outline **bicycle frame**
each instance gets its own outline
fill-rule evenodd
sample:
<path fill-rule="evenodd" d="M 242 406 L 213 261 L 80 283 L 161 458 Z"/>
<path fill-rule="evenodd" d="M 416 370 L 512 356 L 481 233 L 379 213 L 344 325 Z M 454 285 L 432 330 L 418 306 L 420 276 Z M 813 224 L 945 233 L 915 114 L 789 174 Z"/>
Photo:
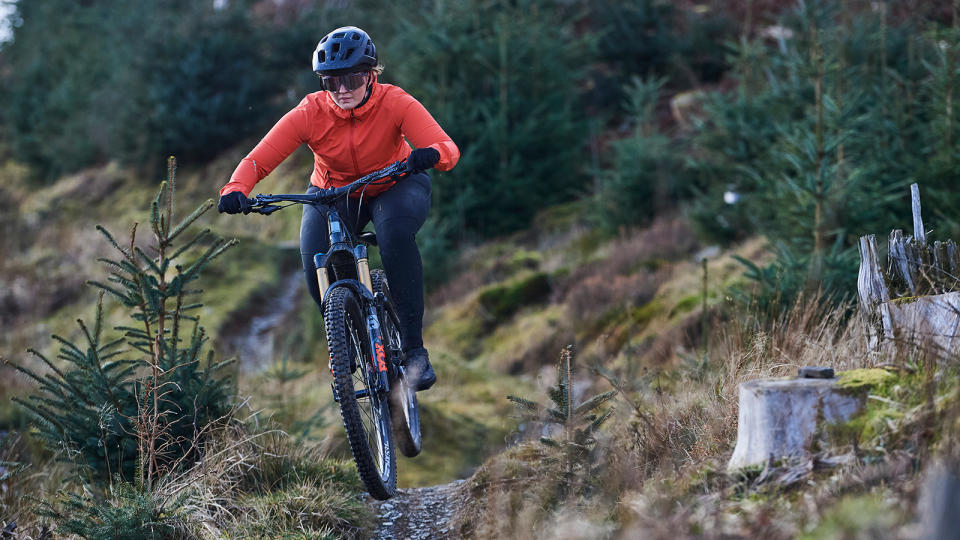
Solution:
<path fill-rule="evenodd" d="M 392 358 L 387 362 L 380 325 L 383 301 L 382 294 L 374 294 L 366 246 L 355 242 L 335 209 L 330 204 L 328 215 L 329 248 L 327 252 L 313 255 L 322 303 L 326 300 L 329 291 L 335 287 L 348 287 L 361 298 L 370 331 L 370 349 L 376 364 L 374 368 L 378 374 L 377 389 L 386 392 L 390 390 L 389 377 L 395 375 L 389 369 L 399 369 L 399 359 Z M 284 207 L 273 205 L 280 202 L 303 204 L 321 203 L 328 204 L 361 188 L 384 179 L 390 179 L 406 172 L 405 161 L 400 160 L 381 170 L 376 171 L 345 186 L 323 190 L 310 195 L 260 195 L 250 200 L 251 211 L 268 215 Z"/>
<path fill-rule="evenodd" d="M 376 363 L 373 367 L 378 375 L 376 387 L 378 391 L 389 392 L 389 379 L 388 366 L 393 366 L 395 361 L 387 362 L 380 324 L 383 300 L 382 293 L 374 294 L 367 253 L 367 246 L 354 243 L 348 231 L 344 228 L 342 220 L 334 208 L 330 208 L 328 215 L 329 249 L 326 253 L 318 253 L 313 256 L 322 301 L 327 298 L 327 292 L 334 287 L 350 287 L 363 301 L 369 332 L 370 350 Z M 331 283 L 331 273 L 335 280 Z"/>

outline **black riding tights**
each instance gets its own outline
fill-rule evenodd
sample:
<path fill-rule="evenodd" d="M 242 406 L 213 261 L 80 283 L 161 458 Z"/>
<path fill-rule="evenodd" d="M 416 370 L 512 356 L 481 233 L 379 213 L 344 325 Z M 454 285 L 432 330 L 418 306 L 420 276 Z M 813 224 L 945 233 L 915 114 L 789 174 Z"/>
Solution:
<path fill-rule="evenodd" d="M 355 237 L 369 222 L 373 222 L 384 268 L 400 322 L 400 329 L 406 351 L 422 348 L 422 323 L 424 308 L 423 274 L 420 253 L 415 241 L 415 235 L 423 224 L 430 208 L 431 192 L 430 177 L 425 173 L 419 173 L 399 180 L 393 187 L 373 198 L 365 197 L 361 199 L 349 198 L 338 201 L 334 206 L 345 225 Z M 329 250 L 329 235 L 327 229 L 327 207 L 320 205 L 304 205 L 300 235 L 300 248 L 308 290 L 317 304 L 321 306 L 321 301 L 313 255 Z M 319 188 L 311 186 L 306 193 L 316 192 Z"/>

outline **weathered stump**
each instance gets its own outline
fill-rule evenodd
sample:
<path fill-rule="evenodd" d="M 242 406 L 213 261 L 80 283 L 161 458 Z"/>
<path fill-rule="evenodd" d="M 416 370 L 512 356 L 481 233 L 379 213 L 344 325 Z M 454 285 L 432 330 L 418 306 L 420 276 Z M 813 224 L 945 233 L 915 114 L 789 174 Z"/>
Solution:
<path fill-rule="evenodd" d="M 943 357 L 952 356 L 960 347 L 960 292 L 951 292 L 945 294 L 897 299 L 885 304 L 882 313 L 883 336 L 886 340 L 927 351 Z"/>
<path fill-rule="evenodd" d="M 937 464 L 929 469 L 924 483 L 920 500 L 921 525 L 923 529 L 920 537 L 935 540 L 960 540 L 960 529 L 957 525 L 957 520 L 960 515 L 960 477 L 954 472 L 945 467 L 941 464 Z"/>
<path fill-rule="evenodd" d="M 737 443 L 728 465 L 730 471 L 752 466 L 765 465 L 771 460 L 787 460 L 810 457 L 812 443 L 826 424 L 848 421 L 863 406 L 864 398 L 861 393 L 851 392 L 837 387 L 835 379 L 783 379 L 779 380 L 756 380 L 742 383 L 739 388 L 739 407 Z"/>
<path fill-rule="evenodd" d="M 858 280 L 860 314 L 865 325 L 868 347 L 873 352 L 893 346 L 920 347 L 941 355 L 954 355 L 960 344 L 960 297 L 956 291 L 960 286 L 960 247 L 952 241 L 928 243 L 920 213 L 919 187 L 915 184 L 911 186 L 914 234 L 906 237 L 902 230 L 892 230 L 888 243 L 887 269 L 881 269 L 876 241 L 872 234 L 860 238 L 861 263 Z"/>

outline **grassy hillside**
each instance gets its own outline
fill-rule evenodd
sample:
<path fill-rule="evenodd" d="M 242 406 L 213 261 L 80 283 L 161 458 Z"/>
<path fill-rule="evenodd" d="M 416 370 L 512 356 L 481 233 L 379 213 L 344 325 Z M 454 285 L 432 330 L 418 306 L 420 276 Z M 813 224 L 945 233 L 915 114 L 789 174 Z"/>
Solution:
<path fill-rule="evenodd" d="M 529 230 L 461 251 L 446 282 L 429 293 L 425 338 L 439 375 L 439 385 L 422 395 L 424 454 L 400 463 L 400 486 L 422 486 L 469 478 L 459 489 L 469 503 L 456 511 L 454 524 L 465 537 L 590 536 L 699 536 L 713 530 L 744 537 L 841 537 L 873 531 L 894 537 L 916 526 L 920 472 L 952 435 L 943 427 L 956 403 L 955 367 L 908 351 L 899 357 L 870 358 L 858 320 L 848 310 L 810 297 L 786 312 L 764 313 L 733 298 L 750 286 L 735 255 L 761 265 L 772 258 L 762 239 L 751 239 L 726 250 L 701 246 L 682 215 L 660 217 L 646 228 L 603 237 L 583 221 L 581 208 L 571 204 L 542 212 Z M 218 435 L 203 468 L 176 480 L 152 502 L 159 508 L 190 501 L 169 519 L 179 528 L 192 519 L 206 519 L 224 534 L 264 534 L 345 526 L 362 537 L 371 525 L 330 394 L 322 332 L 322 322 L 306 295 L 297 293 L 286 308 L 263 356 L 246 359 L 237 370 L 237 394 L 247 399 L 237 413 L 244 427 Z M 114 166 L 66 178 L 44 190 L 11 187 L 17 237 L 5 244 L 4 281 L 25 289 L 8 288 L 6 301 L 26 308 L 6 312 L 5 357 L 30 364 L 18 347 L 53 349 L 43 334 L 73 332 L 72 319 L 89 316 L 95 296 L 82 283 L 103 273 L 95 259 L 108 251 L 92 225 L 101 222 L 118 234 L 142 217 L 151 189 Z M 806 471 L 795 479 L 777 466 L 730 477 L 723 472 L 736 436 L 736 384 L 753 378 L 786 375 L 809 363 L 850 369 L 881 364 L 895 367 L 869 390 L 874 397 L 865 413 L 832 435 L 834 444 L 817 456 L 822 464 L 841 455 L 844 465 Z M 204 278 L 203 324 L 213 329 L 223 350 L 297 274 L 290 244 L 296 237 L 298 213 L 289 211 L 270 218 L 208 215 L 202 224 L 242 242 L 212 266 Z M 508 393 L 546 404 L 560 350 L 572 343 L 577 367 L 572 380 L 579 400 L 614 388 L 613 415 L 576 463 L 536 439 L 557 434 L 519 417 Z M 27 490 L 51 501 L 57 488 L 70 485 L 67 465 L 56 464 L 26 434 L 5 437 L 2 461 L 28 463 L 43 473 L 7 478 L 3 520 L 14 518 L 25 527 L 41 527 L 29 503 L 15 496 Z M 227 158 L 203 170 L 180 171 L 179 208 L 185 209 L 214 193 L 228 165 Z M 302 187 L 303 160 L 291 162 L 273 176 L 264 191 L 291 191 Z M 4 410 L 7 430 L 24 428 L 8 397 L 31 391 L 23 378 L 6 376 Z M 324 515 L 308 527 L 281 516 Z M 209 500 L 221 500 L 219 511 L 202 510 Z M 119 320 L 121 311 L 108 303 L 109 319 Z M 120 506 L 129 494 L 106 494 Z M 234 450 L 241 461 L 222 460 Z M 51 277 L 62 288 L 46 288 Z"/>

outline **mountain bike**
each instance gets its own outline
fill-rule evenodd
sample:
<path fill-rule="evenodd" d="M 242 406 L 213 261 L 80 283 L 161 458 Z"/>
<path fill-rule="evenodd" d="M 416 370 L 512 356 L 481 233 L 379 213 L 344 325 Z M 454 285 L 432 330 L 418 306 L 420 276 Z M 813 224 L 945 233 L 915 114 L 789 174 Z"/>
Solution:
<path fill-rule="evenodd" d="M 329 248 L 326 253 L 317 253 L 314 257 L 321 297 L 334 399 L 338 403 L 351 450 L 360 475 L 369 493 L 376 499 L 384 500 L 393 496 L 396 488 L 396 446 L 404 456 L 413 457 L 421 452 L 421 436 L 415 381 L 409 381 L 404 370 L 402 338 L 386 275 L 381 269 L 369 269 L 367 245 L 376 245 L 375 233 L 365 232 L 354 239 L 332 203 L 368 186 L 403 180 L 406 162 L 402 160 L 341 187 L 321 190 L 311 194 L 258 195 L 248 200 L 250 207 L 245 213 L 269 214 L 293 204 L 323 204 L 329 208 L 328 218 Z"/>

